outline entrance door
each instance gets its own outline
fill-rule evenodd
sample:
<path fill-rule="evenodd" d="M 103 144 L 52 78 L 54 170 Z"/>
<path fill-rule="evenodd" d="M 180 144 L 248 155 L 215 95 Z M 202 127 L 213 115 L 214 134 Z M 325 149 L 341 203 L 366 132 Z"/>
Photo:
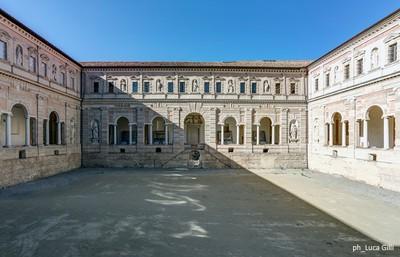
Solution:
<path fill-rule="evenodd" d="M 198 125 L 187 125 L 187 143 L 190 144 L 199 144 L 200 142 L 200 126 Z"/>

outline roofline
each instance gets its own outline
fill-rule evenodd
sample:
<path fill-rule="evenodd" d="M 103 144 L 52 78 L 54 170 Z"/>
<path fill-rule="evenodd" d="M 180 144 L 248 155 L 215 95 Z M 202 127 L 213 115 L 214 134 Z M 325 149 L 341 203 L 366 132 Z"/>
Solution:
<path fill-rule="evenodd" d="M 20 27 L 27 32 L 35 37 L 42 42 L 55 50 L 71 61 L 75 64 L 82 68 L 82 65 L 64 52 L 52 44 L 44 38 L 19 21 L 15 18 L 9 14 L 1 8 L 0 9 L 0 15 L 4 16 L 6 18 Z"/>
<path fill-rule="evenodd" d="M 372 25 L 365 29 L 349 39 L 344 42 L 330 51 L 323 55 L 319 58 L 312 62 L 306 67 L 309 68 L 313 65 L 329 55 L 341 48 L 352 41 L 353 40 L 361 35 L 371 29 L 378 24 L 390 18 L 395 16 L 396 14 L 400 12 L 400 8 L 395 11 L 391 13 L 385 17 L 376 22 Z"/>

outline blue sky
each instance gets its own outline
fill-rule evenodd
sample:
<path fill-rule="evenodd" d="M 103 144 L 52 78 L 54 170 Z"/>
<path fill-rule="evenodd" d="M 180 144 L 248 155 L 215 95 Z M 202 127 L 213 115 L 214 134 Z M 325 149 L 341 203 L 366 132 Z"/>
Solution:
<path fill-rule="evenodd" d="M 245 60 L 311 60 L 316 59 L 399 8 L 399 0 L 351 0 L 319 1 L 281 0 L 277 1 L 259 0 L 236 1 L 216 0 L 203 0 L 199 1 L 185 0 L 71 0 L 65 1 L 51 0 L 0 0 L 0 7 L 40 35 L 78 61 L 222 61 Z"/>

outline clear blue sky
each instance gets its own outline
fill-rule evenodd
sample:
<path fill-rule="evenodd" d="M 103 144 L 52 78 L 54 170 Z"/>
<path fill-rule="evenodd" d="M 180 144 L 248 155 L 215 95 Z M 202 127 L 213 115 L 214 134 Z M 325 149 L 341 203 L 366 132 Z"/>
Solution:
<path fill-rule="evenodd" d="M 311 0 L 307 1 L 293 0 L 280 0 L 276 1 L 260 0 L 237 1 L 233 0 L 70 0 L 0 0 L 0 7 L 73 58 L 78 61 L 221 61 L 244 60 L 311 60 L 316 59 L 399 8 L 400 0 Z"/>

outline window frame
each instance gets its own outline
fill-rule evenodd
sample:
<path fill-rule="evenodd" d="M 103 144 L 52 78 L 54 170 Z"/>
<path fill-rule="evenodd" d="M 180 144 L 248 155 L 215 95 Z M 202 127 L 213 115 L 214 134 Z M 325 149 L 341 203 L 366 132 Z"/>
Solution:
<path fill-rule="evenodd" d="M 218 93 L 222 93 L 222 82 L 221 81 L 217 81 L 215 84 L 215 92 Z"/>
<path fill-rule="evenodd" d="M 28 62 L 28 71 L 34 73 L 36 73 L 37 69 L 37 58 L 35 56 L 31 55 L 29 55 Z"/>
<path fill-rule="evenodd" d="M 210 82 L 209 81 L 205 81 L 203 85 L 204 89 L 204 93 L 210 93 Z"/>
<path fill-rule="evenodd" d="M 0 39 L 0 59 L 3 60 L 7 60 L 8 54 L 7 55 L 8 46 L 6 41 Z M 3 50 L 2 48 L 1 46 L 3 46 Z"/>
<path fill-rule="evenodd" d="M 240 94 L 246 94 L 246 82 L 240 82 L 239 86 L 240 88 Z"/>
<path fill-rule="evenodd" d="M 174 91 L 174 82 L 172 81 L 168 81 L 167 84 L 167 92 L 169 93 L 173 93 Z"/>

